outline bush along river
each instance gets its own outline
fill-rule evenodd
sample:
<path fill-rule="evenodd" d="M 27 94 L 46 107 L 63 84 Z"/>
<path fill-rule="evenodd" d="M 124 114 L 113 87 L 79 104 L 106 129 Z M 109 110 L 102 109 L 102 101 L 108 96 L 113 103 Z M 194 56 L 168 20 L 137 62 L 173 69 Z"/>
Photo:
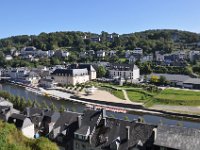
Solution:
<path fill-rule="evenodd" d="M 32 99 L 30 100 L 35 100 L 40 104 L 44 102 L 48 105 L 51 105 L 52 103 L 58 108 L 60 108 L 62 106 L 71 111 L 83 112 L 86 107 L 85 105 L 80 103 L 68 101 L 66 100 L 57 100 L 49 97 L 43 96 L 25 89 L 26 88 L 18 86 L 11 84 L 5 83 L 1 83 L 0 86 L 0 90 L 6 91 L 7 92 L 13 95 L 18 96 L 25 98 L 25 100 Z M 158 124 L 175 125 L 187 127 L 196 128 L 200 128 L 200 122 L 195 121 L 191 121 L 184 119 L 180 119 L 165 117 L 158 116 L 156 115 L 152 115 L 140 113 L 133 112 L 125 114 L 123 113 L 119 113 L 107 111 L 107 115 L 110 117 L 113 117 L 121 119 L 132 120 L 130 121 L 140 118 L 146 122 L 146 123 L 153 124 Z"/>

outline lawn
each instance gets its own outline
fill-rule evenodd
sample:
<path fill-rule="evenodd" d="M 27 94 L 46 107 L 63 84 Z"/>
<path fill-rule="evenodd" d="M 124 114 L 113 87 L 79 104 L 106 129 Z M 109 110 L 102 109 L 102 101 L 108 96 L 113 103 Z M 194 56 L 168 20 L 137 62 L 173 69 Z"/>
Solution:
<path fill-rule="evenodd" d="M 112 94 L 117 97 L 123 100 L 125 100 L 124 95 L 122 91 L 123 90 L 111 90 L 111 94 Z"/>
<path fill-rule="evenodd" d="M 143 103 L 147 101 L 147 99 L 148 101 L 151 96 L 146 93 L 139 90 L 127 90 L 127 94 L 130 100 L 134 102 L 143 102 Z"/>
<path fill-rule="evenodd" d="M 127 90 L 127 93 L 130 100 L 134 102 L 141 102 L 148 106 L 154 105 L 155 104 L 170 105 L 174 105 L 181 106 L 179 105 L 188 106 L 196 106 L 200 105 L 200 92 L 190 91 L 184 90 L 166 89 L 158 93 L 151 94 L 146 91 L 138 90 Z"/>
<path fill-rule="evenodd" d="M 104 83 L 100 86 L 110 90 L 108 91 L 120 99 L 125 99 L 124 96 L 123 92 L 120 90 L 122 89 L 126 90 L 128 96 L 131 101 L 136 102 L 144 103 L 145 106 L 151 106 L 155 104 L 167 105 L 184 106 L 200 106 L 200 92 L 188 90 L 167 89 L 157 92 L 150 92 L 146 90 L 141 88 L 137 88 L 129 86 L 119 86 L 106 83 Z"/>
<path fill-rule="evenodd" d="M 154 102 L 157 103 L 161 104 L 178 105 L 186 105 L 191 106 L 200 105 L 200 92 L 191 91 L 183 90 L 166 89 L 164 90 L 158 94 L 159 95 L 154 96 Z"/>

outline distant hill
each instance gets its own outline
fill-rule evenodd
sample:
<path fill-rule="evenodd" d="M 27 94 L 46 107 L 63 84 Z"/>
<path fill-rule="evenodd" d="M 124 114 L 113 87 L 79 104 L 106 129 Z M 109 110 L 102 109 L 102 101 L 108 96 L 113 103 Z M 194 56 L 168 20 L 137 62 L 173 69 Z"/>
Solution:
<path fill-rule="evenodd" d="M 106 32 L 102 32 L 101 34 L 98 34 L 86 32 L 62 32 L 46 33 L 42 33 L 38 35 L 33 35 L 29 36 L 27 35 L 15 36 L 3 39 L 0 40 L 0 50 L 7 51 L 14 47 L 17 49 L 20 49 L 25 46 L 34 46 L 39 49 L 46 50 L 62 48 L 66 49 L 71 50 L 81 51 L 85 49 L 87 50 L 91 49 L 96 50 L 103 49 L 107 50 L 114 49 L 123 50 L 130 49 L 134 49 L 135 47 L 139 47 L 143 48 L 145 53 L 151 53 L 155 51 L 164 51 L 165 53 L 170 52 L 174 50 L 181 49 L 179 50 L 188 49 L 198 49 L 198 42 L 200 42 L 200 35 L 196 33 L 185 31 L 163 29 L 165 30 L 149 30 L 145 31 L 119 35 L 115 33 L 110 34 Z"/>

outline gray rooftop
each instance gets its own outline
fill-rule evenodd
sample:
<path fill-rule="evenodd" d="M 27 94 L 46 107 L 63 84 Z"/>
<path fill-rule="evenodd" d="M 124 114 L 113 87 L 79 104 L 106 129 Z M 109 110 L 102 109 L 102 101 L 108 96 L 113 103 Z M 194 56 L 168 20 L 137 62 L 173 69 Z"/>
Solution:
<path fill-rule="evenodd" d="M 200 82 L 200 78 L 191 78 L 187 79 L 185 82 L 184 80 L 184 84 L 198 84 L 199 86 Z"/>
<path fill-rule="evenodd" d="M 173 126 L 158 126 L 157 130 L 156 139 L 154 143 L 156 145 L 170 148 L 184 150 L 199 150 L 200 148 L 200 130 L 196 129 L 188 128 Z"/>
<path fill-rule="evenodd" d="M 184 82 L 184 81 L 189 79 L 191 77 L 187 75 L 173 74 L 163 74 L 153 73 L 149 75 L 148 74 L 148 78 L 151 78 L 151 76 L 158 76 L 158 77 L 162 76 L 166 77 L 166 80 L 171 81 L 173 81 Z"/>

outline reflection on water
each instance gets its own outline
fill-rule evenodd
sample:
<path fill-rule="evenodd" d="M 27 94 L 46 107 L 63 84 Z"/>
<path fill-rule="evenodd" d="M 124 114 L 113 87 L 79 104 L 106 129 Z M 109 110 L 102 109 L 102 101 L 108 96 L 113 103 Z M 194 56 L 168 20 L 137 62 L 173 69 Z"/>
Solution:
<path fill-rule="evenodd" d="M 69 110 L 80 112 L 83 112 L 85 105 L 68 101 L 51 99 L 50 97 L 47 97 L 39 95 L 30 91 L 25 90 L 25 88 L 13 85 L 7 84 L 3 83 L 5 84 L 0 84 L 0 90 L 3 90 L 8 92 L 11 94 L 22 97 L 24 97 L 27 101 L 28 99 L 35 100 L 40 103 L 45 102 L 49 105 L 52 103 L 58 108 L 62 105 L 68 109 Z M 153 115 L 139 114 L 135 113 L 129 114 L 118 113 L 110 112 L 107 111 L 107 115 L 110 116 L 117 118 L 122 119 L 125 117 L 127 118 L 127 116 L 129 120 L 134 120 L 138 118 L 139 117 L 143 117 L 146 123 L 155 124 L 162 124 L 177 125 L 177 123 L 186 127 L 200 128 L 200 123 L 188 121 L 181 120 L 171 119 L 164 117 L 157 116 Z"/>

